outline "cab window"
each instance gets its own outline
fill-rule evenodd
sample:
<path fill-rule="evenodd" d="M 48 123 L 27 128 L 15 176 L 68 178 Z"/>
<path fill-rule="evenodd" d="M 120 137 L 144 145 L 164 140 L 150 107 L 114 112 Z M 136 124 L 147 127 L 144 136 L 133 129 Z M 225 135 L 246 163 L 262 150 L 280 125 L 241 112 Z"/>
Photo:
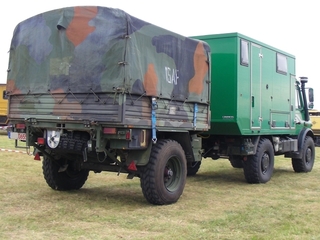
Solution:
<path fill-rule="evenodd" d="M 4 89 L 3 94 L 3 99 L 7 99 L 8 97 L 6 91 Z"/>
<path fill-rule="evenodd" d="M 296 103 L 296 109 L 301 109 L 302 108 L 301 101 L 300 102 L 302 95 L 301 97 L 300 91 L 296 89 L 295 101 Z"/>

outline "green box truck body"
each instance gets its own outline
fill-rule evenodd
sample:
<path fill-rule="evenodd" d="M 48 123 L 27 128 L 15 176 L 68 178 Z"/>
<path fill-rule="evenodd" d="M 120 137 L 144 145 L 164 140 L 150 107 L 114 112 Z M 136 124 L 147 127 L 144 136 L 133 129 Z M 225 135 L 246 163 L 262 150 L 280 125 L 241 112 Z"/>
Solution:
<path fill-rule="evenodd" d="M 43 174 L 48 185 L 55 190 L 68 190 L 81 188 L 87 179 L 89 172 L 111 171 L 128 174 L 128 178 L 139 177 L 143 193 L 149 202 L 155 204 L 169 204 L 177 201 L 182 194 L 187 176 L 196 174 L 203 158 L 228 158 L 234 167 L 243 167 L 246 180 L 251 183 L 263 183 L 269 181 L 272 175 L 275 155 L 282 154 L 291 158 L 295 172 L 311 171 L 314 160 L 314 150 L 313 133 L 310 128 L 305 90 L 306 77 L 301 79 L 301 86 L 295 77 L 295 60 L 293 56 L 237 33 L 192 37 L 188 38 L 166 30 L 131 16 L 121 10 L 102 7 L 71 7 L 46 12 L 21 22 L 15 29 L 11 45 L 7 84 L 9 129 L 8 136 L 16 141 L 16 147 L 21 147 L 20 141 L 26 142 L 26 148 L 33 147 L 35 159 L 43 158 Z"/>
<path fill-rule="evenodd" d="M 238 135 L 256 135 L 260 134 L 264 135 L 281 134 L 295 134 L 295 113 L 294 109 L 295 97 L 295 58 L 291 55 L 245 36 L 238 33 L 224 34 L 210 35 L 196 38 L 206 41 L 210 45 L 212 54 L 211 63 L 212 86 L 211 97 L 211 127 L 210 134 Z M 282 57 L 285 62 L 286 72 L 277 71 L 277 64 L 282 64 L 276 60 Z"/>

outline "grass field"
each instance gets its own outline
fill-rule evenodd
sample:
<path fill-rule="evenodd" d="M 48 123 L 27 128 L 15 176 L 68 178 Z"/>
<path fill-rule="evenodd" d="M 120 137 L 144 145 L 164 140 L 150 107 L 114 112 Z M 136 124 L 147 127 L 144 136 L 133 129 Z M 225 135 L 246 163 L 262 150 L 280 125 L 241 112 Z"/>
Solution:
<path fill-rule="evenodd" d="M 232 168 L 228 161 L 224 160 L 213 161 L 205 159 L 196 177 L 189 177 L 183 194 L 177 203 L 165 206 L 154 206 L 147 203 L 142 194 L 139 179 L 127 180 L 125 174 L 105 173 L 96 174 L 91 173 L 84 187 L 78 191 L 64 192 L 55 191 L 47 186 L 43 177 L 41 161 L 34 161 L 32 156 L 26 154 L 0 151 L 0 199 L 1 203 L 0 214 L 0 239 L 184 239 L 308 239 L 320 239 L 319 219 L 320 215 L 320 155 L 317 147 L 316 161 L 312 172 L 300 174 L 292 172 L 291 159 L 276 157 L 274 174 L 271 180 L 265 184 L 246 184 L 242 170 Z M 0 148 L 13 149 L 14 142 L 8 140 L 5 135 L 0 135 Z"/>

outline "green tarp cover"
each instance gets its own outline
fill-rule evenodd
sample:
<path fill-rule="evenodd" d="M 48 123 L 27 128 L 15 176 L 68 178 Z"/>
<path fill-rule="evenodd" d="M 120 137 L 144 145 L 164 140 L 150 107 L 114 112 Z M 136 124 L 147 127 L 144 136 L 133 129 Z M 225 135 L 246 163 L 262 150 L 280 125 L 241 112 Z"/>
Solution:
<path fill-rule="evenodd" d="M 118 92 L 183 101 L 207 103 L 209 96 L 208 84 L 209 74 L 210 48 L 206 43 L 179 35 L 136 18 L 119 9 L 93 6 L 56 9 L 30 18 L 18 24 L 14 31 L 11 44 L 7 84 L 7 90 L 9 94 L 14 95 L 24 94 L 85 93 Z"/>

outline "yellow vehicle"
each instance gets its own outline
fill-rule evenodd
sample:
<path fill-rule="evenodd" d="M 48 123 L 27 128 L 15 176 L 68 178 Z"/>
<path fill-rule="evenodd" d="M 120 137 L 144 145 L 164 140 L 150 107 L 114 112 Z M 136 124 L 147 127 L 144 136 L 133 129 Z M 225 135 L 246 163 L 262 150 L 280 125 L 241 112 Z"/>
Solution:
<path fill-rule="evenodd" d="M 320 146 L 320 110 L 309 110 L 310 119 L 312 123 L 312 129 L 314 133 L 315 139 L 315 144 L 316 146 Z"/>
<path fill-rule="evenodd" d="M 1 95 L 0 102 L 0 125 L 6 125 L 7 123 L 7 99 L 6 88 L 6 84 L 0 84 L 0 90 L 2 97 Z"/>

